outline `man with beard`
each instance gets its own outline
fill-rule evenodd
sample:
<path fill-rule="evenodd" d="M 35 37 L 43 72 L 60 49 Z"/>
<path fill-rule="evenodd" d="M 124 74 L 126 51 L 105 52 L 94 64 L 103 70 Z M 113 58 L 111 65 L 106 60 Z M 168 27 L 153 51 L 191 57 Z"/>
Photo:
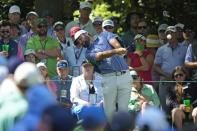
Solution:
<path fill-rule="evenodd" d="M 59 55 L 60 57 L 60 49 L 58 41 L 54 39 L 49 36 L 47 36 L 47 22 L 46 20 L 42 18 L 38 18 L 36 21 L 36 25 L 37 25 L 36 29 L 37 31 L 37 35 L 29 39 L 27 43 L 27 49 L 34 49 L 36 52 L 36 54 L 35 54 L 38 59 L 38 61 L 40 61 L 46 64 L 48 71 L 50 77 L 52 77 L 56 75 L 56 66 L 57 60 L 56 60 Z"/>
<path fill-rule="evenodd" d="M 121 47 L 121 46 L 117 39 L 117 35 L 107 31 L 104 31 L 98 35 L 97 39 L 96 39 L 92 42 L 91 43 L 92 38 L 88 37 L 89 35 L 86 33 L 81 33 L 80 37 L 81 44 L 88 48 L 87 49 L 86 54 L 86 58 L 91 62 L 94 67 L 94 71 L 102 78 L 101 83 L 102 81 L 104 100 L 104 107 L 106 115 L 109 121 L 110 122 L 114 113 L 116 110 L 116 102 L 118 105 L 118 110 L 125 111 L 129 110 L 128 109 L 128 103 L 130 95 L 131 90 L 130 89 L 131 81 L 131 77 L 129 73 L 128 66 L 123 56 L 127 53 L 126 49 Z M 75 34 L 76 35 L 77 35 L 79 31 Z"/>
<path fill-rule="evenodd" d="M 0 42 L 0 56 L 3 56 L 9 58 L 12 56 L 18 56 L 20 59 L 22 56 L 22 55 L 20 51 L 22 51 L 21 48 L 20 49 L 18 45 L 15 41 L 11 40 L 10 35 L 11 26 L 10 22 L 9 22 L 6 20 L 2 20 L 0 24 L 0 32 L 1 34 L 0 39 L 1 37 Z"/>

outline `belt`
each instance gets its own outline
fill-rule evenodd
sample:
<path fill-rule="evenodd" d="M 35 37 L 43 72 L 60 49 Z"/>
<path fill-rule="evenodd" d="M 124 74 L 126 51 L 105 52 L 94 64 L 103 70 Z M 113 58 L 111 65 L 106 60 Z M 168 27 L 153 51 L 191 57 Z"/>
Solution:
<path fill-rule="evenodd" d="M 129 71 L 125 70 L 124 71 L 120 71 L 108 73 L 104 73 L 100 75 L 104 76 L 120 76 L 125 74 Z"/>

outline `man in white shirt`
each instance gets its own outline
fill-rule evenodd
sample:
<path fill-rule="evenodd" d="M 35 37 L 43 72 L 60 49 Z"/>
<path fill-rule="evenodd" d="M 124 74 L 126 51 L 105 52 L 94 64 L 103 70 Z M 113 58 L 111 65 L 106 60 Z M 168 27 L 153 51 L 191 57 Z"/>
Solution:
<path fill-rule="evenodd" d="M 92 64 L 89 61 L 85 60 L 82 64 L 82 75 L 79 76 L 75 78 L 74 77 L 71 85 L 70 94 L 70 96 L 71 102 L 77 105 L 83 106 L 92 105 L 99 105 L 102 103 L 103 99 L 103 95 L 101 81 L 101 77 L 97 76 L 99 75 L 94 74 L 94 68 Z"/>

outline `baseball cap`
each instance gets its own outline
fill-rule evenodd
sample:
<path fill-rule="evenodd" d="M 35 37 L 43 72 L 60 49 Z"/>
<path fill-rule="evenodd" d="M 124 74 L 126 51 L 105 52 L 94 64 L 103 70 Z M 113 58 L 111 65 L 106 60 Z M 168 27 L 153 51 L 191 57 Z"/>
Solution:
<path fill-rule="evenodd" d="M 65 60 L 59 60 L 56 65 L 57 68 L 67 68 L 68 66 L 68 62 Z"/>
<path fill-rule="evenodd" d="M 176 32 L 177 31 L 175 26 L 168 26 L 165 32 L 165 33 L 170 32 Z"/>
<path fill-rule="evenodd" d="M 31 11 L 27 13 L 26 18 L 27 20 L 29 16 L 32 15 L 37 16 L 38 18 L 38 14 L 34 11 Z"/>
<path fill-rule="evenodd" d="M 20 13 L 21 15 L 20 7 L 16 5 L 14 5 L 10 7 L 9 12 L 10 14 L 15 13 Z"/>
<path fill-rule="evenodd" d="M 154 34 L 149 34 L 146 39 L 146 47 L 150 47 L 155 48 L 156 47 L 160 47 L 160 43 L 158 35 Z"/>
<path fill-rule="evenodd" d="M 70 30 L 70 37 L 73 38 L 74 38 L 75 33 L 80 30 L 80 27 L 78 26 L 73 26 Z"/>
<path fill-rule="evenodd" d="M 82 109 L 82 111 L 80 115 L 81 120 L 82 118 L 82 123 L 81 123 L 84 128 L 86 129 L 93 128 L 99 125 L 103 125 L 106 124 L 107 120 L 106 122 L 106 118 L 103 108 L 96 106 L 84 106 Z"/>
<path fill-rule="evenodd" d="M 54 23 L 53 27 L 54 29 L 58 26 L 62 26 L 64 29 L 65 26 L 63 22 L 62 21 L 58 21 Z"/>
<path fill-rule="evenodd" d="M 35 24 L 38 25 L 42 24 L 47 25 L 47 23 L 46 19 L 42 18 L 39 18 L 35 20 Z"/>
<path fill-rule="evenodd" d="M 178 23 L 174 26 L 177 28 L 185 29 L 184 28 L 184 24 L 180 23 Z"/>
<path fill-rule="evenodd" d="M 135 70 L 131 70 L 130 73 L 131 76 L 138 75 L 136 71 Z"/>
<path fill-rule="evenodd" d="M 141 35 L 142 34 L 137 34 L 136 36 L 135 34 L 134 40 L 142 39 L 142 40 L 146 41 L 146 40 L 145 36 Z"/>
<path fill-rule="evenodd" d="M 158 32 L 162 30 L 166 31 L 166 30 L 168 26 L 167 24 L 161 24 L 160 26 L 159 24 L 158 31 Z"/>
<path fill-rule="evenodd" d="M 137 79 L 139 77 L 136 71 L 135 70 L 131 70 L 130 72 L 130 76 L 133 78 L 130 80 Z"/>
<path fill-rule="evenodd" d="M 103 22 L 103 18 L 100 16 L 98 16 L 94 18 L 92 23 L 99 22 Z"/>
<path fill-rule="evenodd" d="M 36 64 L 37 69 L 38 68 L 43 67 L 47 68 L 45 64 L 46 63 L 40 62 Z"/>
<path fill-rule="evenodd" d="M 29 62 L 25 62 L 21 64 L 16 68 L 16 69 L 14 73 L 14 79 L 17 84 L 22 86 L 24 87 L 28 86 L 32 86 L 36 84 L 43 83 L 44 80 L 38 69 L 36 68 L 35 64 Z"/>
<path fill-rule="evenodd" d="M 80 2 L 80 9 L 88 8 L 92 9 L 92 4 L 88 2 Z"/>
<path fill-rule="evenodd" d="M 88 32 L 84 30 L 80 30 L 76 32 L 74 36 L 74 40 L 76 40 L 81 36 L 79 35 L 83 34 Z"/>
<path fill-rule="evenodd" d="M 31 54 L 34 54 L 35 56 L 35 51 L 32 49 L 27 49 L 26 51 L 25 49 L 24 56 Z"/>
<path fill-rule="evenodd" d="M 102 27 L 104 28 L 106 26 L 110 26 L 114 27 L 114 22 L 111 20 L 105 20 L 104 22 L 103 20 Z"/>
<path fill-rule="evenodd" d="M 51 123 L 50 124 L 54 131 L 69 131 L 73 130 L 73 129 L 76 125 L 77 120 L 75 119 L 73 115 L 72 115 L 70 110 L 63 107 L 59 105 L 54 105 L 47 107 L 44 111 L 42 117 L 43 115 L 43 119 L 46 116 L 48 116 L 51 121 Z"/>
<path fill-rule="evenodd" d="M 128 112 L 124 112 L 123 111 L 115 113 L 115 115 L 113 117 L 111 125 L 111 130 L 114 131 L 128 131 L 132 129 L 132 131 L 135 126 L 135 116 L 133 112 L 133 114 Z"/>

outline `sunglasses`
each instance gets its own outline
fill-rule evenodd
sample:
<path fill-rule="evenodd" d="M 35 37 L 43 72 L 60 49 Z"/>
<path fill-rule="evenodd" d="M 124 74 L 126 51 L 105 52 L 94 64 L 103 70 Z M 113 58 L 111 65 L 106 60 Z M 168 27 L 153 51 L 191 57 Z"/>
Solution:
<path fill-rule="evenodd" d="M 185 75 L 183 74 L 175 74 L 174 76 L 175 78 L 182 77 Z"/>
<path fill-rule="evenodd" d="M 135 80 L 139 78 L 139 75 L 132 75 L 132 78 Z"/>
<path fill-rule="evenodd" d="M 102 24 L 102 22 L 95 22 L 94 21 L 93 26 L 101 26 Z"/>
<path fill-rule="evenodd" d="M 159 30 L 159 33 L 165 33 L 165 30 Z"/>
<path fill-rule="evenodd" d="M 65 29 L 63 28 L 56 28 L 55 31 L 60 32 L 58 31 L 63 31 Z"/>
<path fill-rule="evenodd" d="M 10 31 L 8 30 L 2 30 L 1 33 L 10 33 Z"/>
<path fill-rule="evenodd" d="M 115 27 L 111 26 L 106 26 L 103 28 L 108 29 L 113 29 Z"/>
<path fill-rule="evenodd" d="M 146 29 L 148 27 L 146 26 L 138 26 L 138 29 Z"/>
<path fill-rule="evenodd" d="M 38 28 L 46 28 L 48 26 L 46 25 L 38 25 Z"/>
<path fill-rule="evenodd" d="M 185 29 L 184 32 L 188 33 L 192 33 L 192 30 L 190 29 Z"/>

